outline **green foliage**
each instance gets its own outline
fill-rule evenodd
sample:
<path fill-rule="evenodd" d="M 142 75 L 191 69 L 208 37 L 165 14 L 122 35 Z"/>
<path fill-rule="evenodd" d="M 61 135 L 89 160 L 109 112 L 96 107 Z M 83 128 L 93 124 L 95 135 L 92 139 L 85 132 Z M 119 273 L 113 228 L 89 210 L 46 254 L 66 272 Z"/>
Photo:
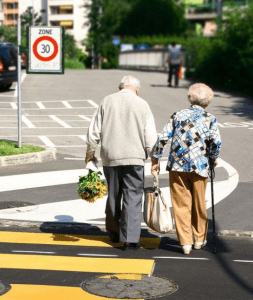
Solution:
<path fill-rule="evenodd" d="M 78 48 L 76 47 L 75 40 L 73 36 L 68 34 L 65 34 L 65 56 L 68 58 L 77 58 L 77 54 Z"/>
<path fill-rule="evenodd" d="M 0 27 L 0 36 L 3 36 L 4 38 L 4 42 L 10 42 L 16 45 L 17 47 L 17 29 L 15 28 L 9 28 L 8 26 L 2 25 Z M 22 26 L 21 31 L 21 44 L 24 46 L 26 46 L 26 28 Z"/>
<path fill-rule="evenodd" d="M 85 65 L 76 58 L 65 58 L 65 60 L 64 65 L 66 69 L 85 69 Z"/>
<path fill-rule="evenodd" d="M 180 35 L 184 33 L 186 29 L 187 25 L 186 21 L 184 17 L 184 8 L 183 4 L 179 4 L 178 1 L 172 0 L 136 0 L 132 6 L 129 12 L 125 13 L 123 18 L 119 26 L 115 31 L 115 33 L 123 35 L 157 35 L 161 34 L 174 35 Z"/>
<path fill-rule="evenodd" d="M 18 143 L 11 142 L 7 141 L 0 141 L 0 156 L 6 156 L 22 154 L 34 152 L 39 152 L 45 150 L 45 149 L 40 147 L 28 145 L 22 145 L 22 148 L 18 148 Z"/>
<path fill-rule="evenodd" d="M 102 68 L 105 69 L 117 69 L 118 67 L 118 59 L 119 53 L 120 51 L 118 47 L 116 47 L 111 41 L 106 43 L 105 43 L 102 51 L 102 55 L 107 59 L 107 62 L 103 62 L 102 64 Z"/>
<path fill-rule="evenodd" d="M 34 13 L 33 15 L 33 8 L 29 7 L 28 7 L 24 13 L 20 16 L 21 18 L 21 24 L 24 26 L 32 26 L 33 24 L 33 18 L 34 20 L 34 25 L 37 26 L 42 25 L 42 20 L 43 20 L 41 16 L 38 16 L 38 13 Z"/>
<path fill-rule="evenodd" d="M 76 191 L 82 199 L 86 200 L 89 202 L 93 202 L 99 198 L 102 198 L 105 194 L 107 190 L 106 185 L 105 187 L 105 182 L 101 180 L 99 175 L 103 175 L 101 174 L 103 173 L 90 170 L 89 171 L 88 175 L 84 176 L 80 176 L 78 184 L 79 184 L 79 187 L 77 191 Z"/>
<path fill-rule="evenodd" d="M 245 9 L 231 8 L 226 17 L 224 27 L 217 35 L 215 39 L 211 40 L 207 43 L 196 48 L 197 55 L 196 64 L 195 77 L 208 83 L 242 92 L 252 96 L 253 66 L 253 30 L 252 26 L 253 20 L 253 7 L 252 5 Z"/>

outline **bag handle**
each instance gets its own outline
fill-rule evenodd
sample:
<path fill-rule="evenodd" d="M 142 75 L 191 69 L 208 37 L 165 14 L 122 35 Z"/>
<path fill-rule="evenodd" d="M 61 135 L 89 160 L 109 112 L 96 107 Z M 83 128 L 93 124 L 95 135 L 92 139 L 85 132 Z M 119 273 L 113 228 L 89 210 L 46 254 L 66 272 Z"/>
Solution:
<path fill-rule="evenodd" d="M 156 172 L 154 172 L 153 177 L 154 175 L 153 182 L 153 186 L 155 190 L 158 190 L 159 188 L 159 184 L 158 173 Z"/>

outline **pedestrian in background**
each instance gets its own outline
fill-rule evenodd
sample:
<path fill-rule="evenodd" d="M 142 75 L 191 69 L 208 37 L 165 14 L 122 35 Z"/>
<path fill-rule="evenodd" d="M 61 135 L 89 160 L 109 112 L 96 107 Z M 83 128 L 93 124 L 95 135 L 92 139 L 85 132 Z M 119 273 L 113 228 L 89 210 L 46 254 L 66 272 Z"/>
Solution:
<path fill-rule="evenodd" d="M 158 161 L 163 155 L 166 144 L 171 140 L 170 154 L 168 160 L 167 169 L 169 173 L 170 190 L 177 233 L 184 254 L 188 254 L 192 251 L 193 238 L 194 236 L 194 248 L 199 249 L 206 245 L 207 233 L 207 215 L 205 201 L 205 190 L 208 179 L 210 167 L 214 167 L 220 151 L 221 143 L 217 120 L 213 115 L 205 111 L 213 97 L 213 92 L 206 84 L 197 83 L 190 87 L 188 93 L 188 98 L 192 107 L 177 112 L 172 115 L 170 121 L 164 128 L 156 142 L 153 153 L 151 173 L 159 172 L 159 166 Z"/>
<path fill-rule="evenodd" d="M 179 75 L 179 70 L 183 63 L 183 56 L 181 48 L 181 45 L 177 45 L 174 41 L 168 48 L 169 52 L 166 62 L 167 63 L 169 63 L 168 83 L 168 86 L 171 87 L 172 85 L 172 77 L 174 73 L 175 79 L 175 87 L 177 87 L 179 82 L 179 78 L 178 73 Z"/>
<path fill-rule="evenodd" d="M 131 76 L 126 76 L 122 80 L 119 86 L 119 92 L 105 97 L 94 114 L 87 135 L 87 142 L 86 163 L 91 160 L 95 160 L 95 152 L 100 141 L 101 145 L 101 156 L 104 172 L 108 186 L 108 197 L 106 207 L 106 229 L 109 233 L 112 242 L 124 242 L 124 250 L 131 250 L 140 248 L 139 244 L 141 229 L 142 198 L 144 190 L 144 161 L 151 155 L 157 136 L 154 119 L 148 103 L 138 96 L 140 88 L 140 84 L 139 80 Z"/>

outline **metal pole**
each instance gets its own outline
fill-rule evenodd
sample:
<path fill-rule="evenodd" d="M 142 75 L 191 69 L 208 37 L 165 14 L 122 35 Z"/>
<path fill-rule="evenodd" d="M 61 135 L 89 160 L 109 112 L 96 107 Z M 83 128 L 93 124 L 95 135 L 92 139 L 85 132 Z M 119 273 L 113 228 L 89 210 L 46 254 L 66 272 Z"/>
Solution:
<path fill-rule="evenodd" d="M 214 169 L 212 168 L 210 169 L 211 173 L 211 189 L 212 205 L 212 215 L 213 231 L 213 253 L 216 253 L 216 238 L 215 221 L 214 203 L 214 194 L 213 183 L 214 173 Z"/>
<path fill-rule="evenodd" d="M 21 20 L 22 19 L 18 18 L 18 35 L 17 33 L 18 41 L 18 63 L 17 67 L 18 73 L 18 147 L 21 148 L 22 146 L 22 135 L 21 137 L 22 131 L 22 120 L 21 101 L 21 54 L 20 50 L 21 42 Z"/>
<path fill-rule="evenodd" d="M 218 23 L 218 30 L 221 29 L 222 17 L 222 9 L 223 5 L 222 0 L 217 0 L 217 7 Z"/>
<path fill-rule="evenodd" d="M 92 71 L 94 68 L 95 61 L 94 52 L 94 45 L 92 45 Z"/>

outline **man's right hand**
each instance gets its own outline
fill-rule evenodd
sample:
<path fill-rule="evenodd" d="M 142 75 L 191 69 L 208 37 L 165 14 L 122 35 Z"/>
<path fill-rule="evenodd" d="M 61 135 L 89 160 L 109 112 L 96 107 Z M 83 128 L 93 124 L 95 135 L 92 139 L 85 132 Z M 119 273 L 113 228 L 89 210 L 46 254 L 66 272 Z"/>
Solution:
<path fill-rule="evenodd" d="M 91 157 L 87 157 L 87 155 L 85 159 L 86 164 L 90 161 L 95 161 L 93 162 L 97 163 L 97 158 L 95 156 Z"/>

